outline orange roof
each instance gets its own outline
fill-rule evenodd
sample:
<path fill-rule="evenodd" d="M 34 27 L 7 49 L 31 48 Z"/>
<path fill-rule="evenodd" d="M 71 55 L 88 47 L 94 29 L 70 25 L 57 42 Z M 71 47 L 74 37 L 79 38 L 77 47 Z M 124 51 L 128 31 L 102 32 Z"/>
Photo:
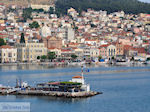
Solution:
<path fill-rule="evenodd" d="M 8 45 L 4 45 L 0 47 L 0 49 L 11 49 L 12 47 Z"/>
<path fill-rule="evenodd" d="M 73 76 L 75 77 L 71 77 L 74 78 L 84 78 L 81 76 Z"/>
<path fill-rule="evenodd" d="M 110 45 L 108 44 L 104 45 L 99 46 L 101 47 L 108 47 Z"/>

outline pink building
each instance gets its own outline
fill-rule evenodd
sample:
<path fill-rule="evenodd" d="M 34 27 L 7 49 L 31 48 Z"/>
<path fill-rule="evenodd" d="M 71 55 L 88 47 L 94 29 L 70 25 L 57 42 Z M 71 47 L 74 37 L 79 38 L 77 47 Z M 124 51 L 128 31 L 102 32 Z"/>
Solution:
<path fill-rule="evenodd" d="M 101 45 L 99 48 L 99 55 L 103 57 L 101 58 L 106 58 L 107 56 L 107 47 L 110 45 L 106 44 L 108 45 Z"/>

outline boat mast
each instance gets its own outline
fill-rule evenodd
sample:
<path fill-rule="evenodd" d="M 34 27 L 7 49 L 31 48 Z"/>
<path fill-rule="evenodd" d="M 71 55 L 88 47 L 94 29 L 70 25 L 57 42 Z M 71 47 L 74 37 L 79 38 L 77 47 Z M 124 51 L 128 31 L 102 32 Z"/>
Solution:
<path fill-rule="evenodd" d="M 82 72 L 82 80 L 83 78 L 83 74 L 84 76 L 83 71 L 83 65 L 81 66 Z"/>
<path fill-rule="evenodd" d="M 84 76 L 83 65 L 81 66 L 82 72 L 82 84 L 84 84 Z"/>

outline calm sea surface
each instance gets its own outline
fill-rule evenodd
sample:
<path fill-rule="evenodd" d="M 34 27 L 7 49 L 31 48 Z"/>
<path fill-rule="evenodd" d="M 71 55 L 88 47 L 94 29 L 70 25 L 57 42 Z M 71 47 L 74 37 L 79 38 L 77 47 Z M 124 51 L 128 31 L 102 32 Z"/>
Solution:
<path fill-rule="evenodd" d="M 41 96 L 0 96 L 0 102 L 31 102 L 31 112 L 150 112 L 150 66 L 134 67 L 102 67 L 96 66 L 98 67 L 90 67 L 90 72 L 85 74 L 86 82 L 90 84 L 92 90 L 96 91 L 103 92 L 103 94 L 88 98 L 80 99 L 71 99 L 57 98 Z M 33 86 L 37 83 L 51 81 L 53 80 L 58 81 L 65 81 L 69 80 L 73 77 L 71 76 L 80 75 L 81 67 L 53 68 L 45 66 L 39 66 L 35 65 L 27 66 L 0 66 L 0 84 L 14 86 L 15 84 L 16 78 L 21 79 L 28 82 L 29 84 Z"/>

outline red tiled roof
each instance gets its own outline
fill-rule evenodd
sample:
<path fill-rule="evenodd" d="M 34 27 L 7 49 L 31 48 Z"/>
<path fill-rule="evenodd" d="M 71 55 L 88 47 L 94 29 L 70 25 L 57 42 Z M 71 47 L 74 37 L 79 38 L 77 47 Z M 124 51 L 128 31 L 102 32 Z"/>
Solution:
<path fill-rule="evenodd" d="M 101 47 L 108 47 L 110 45 L 108 44 L 104 45 L 99 46 Z"/>
<path fill-rule="evenodd" d="M 134 48 L 132 46 L 128 45 L 124 45 L 124 50 L 128 50 Z"/>
<path fill-rule="evenodd" d="M 4 46 L 0 46 L 0 49 L 11 49 L 12 47 L 8 45 L 2 45 Z"/>
<path fill-rule="evenodd" d="M 74 78 L 84 78 L 81 76 L 73 76 L 75 77 L 71 77 Z"/>
<path fill-rule="evenodd" d="M 0 31 L 2 31 L 7 28 L 4 26 L 0 26 Z"/>

